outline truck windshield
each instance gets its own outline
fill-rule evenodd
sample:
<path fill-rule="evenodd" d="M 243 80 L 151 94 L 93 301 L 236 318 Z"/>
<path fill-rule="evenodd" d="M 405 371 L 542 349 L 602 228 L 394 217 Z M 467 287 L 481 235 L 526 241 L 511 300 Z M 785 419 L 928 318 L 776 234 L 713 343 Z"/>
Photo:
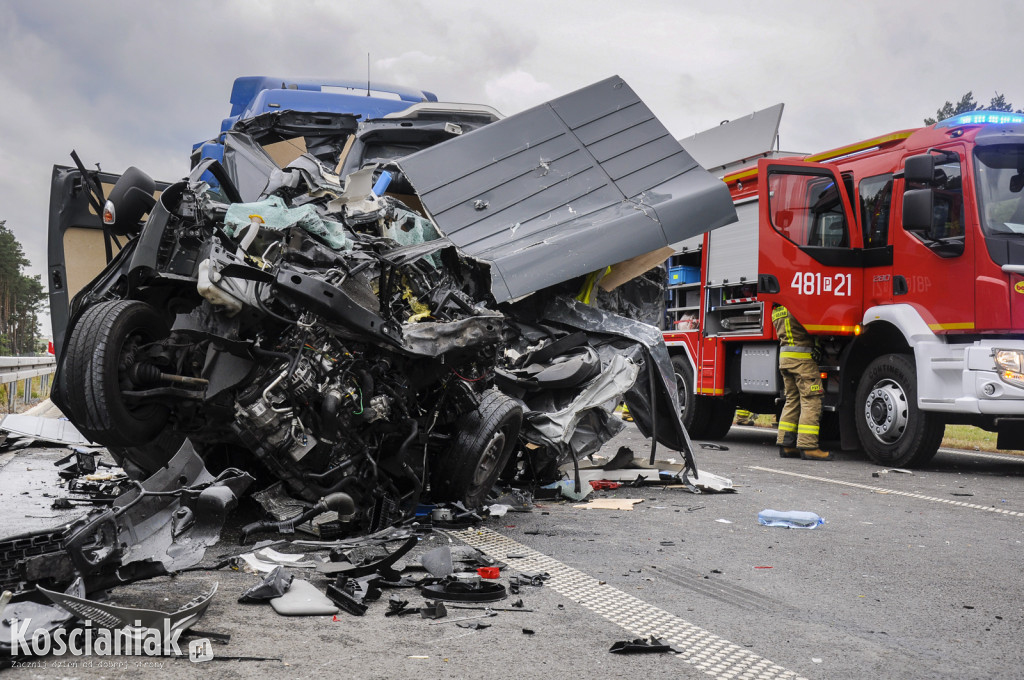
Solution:
<path fill-rule="evenodd" d="M 982 226 L 986 236 L 1011 234 L 1024 235 L 1024 144 L 980 147 L 975 150 L 976 166 L 976 181 Z"/>

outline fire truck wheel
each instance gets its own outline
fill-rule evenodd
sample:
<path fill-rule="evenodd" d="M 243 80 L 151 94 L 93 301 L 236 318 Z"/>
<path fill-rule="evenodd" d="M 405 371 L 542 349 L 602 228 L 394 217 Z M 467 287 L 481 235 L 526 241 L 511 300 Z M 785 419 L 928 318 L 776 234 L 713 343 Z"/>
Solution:
<path fill-rule="evenodd" d="M 711 408 L 705 433 L 704 438 L 713 440 L 724 438 L 732 426 L 735 416 L 735 405 L 721 398 L 709 399 Z"/>
<path fill-rule="evenodd" d="M 858 437 L 870 460 L 881 465 L 899 467 L 913 467 L 922 465 L 932 458 L 940 445 L 944 431 L 943 422 L 933 414 L 921 411 L 917 403 L 916 372 L 912 357 L 901 354 L 890 354 L 879 357 L 869 364 L 858 385 L 854 406 Z"/>
<path fill-rule="evenodd" d="M 707 437 L 709 422 L 711 418 L 713 405 L 709 399 L 695 394 L 695 384 L 692 370 L 685 356 L 681 355 L 676 355 L 671 358 L 676 380 L 682 420 L 690 439 L 703 439 Z"/>
<path fill-rule="evenodd" d="M 506 467 L 516 442 L 523 419 L 523 409 L 515 400 L 496 390 L 485 392 L 477 409 L 466 416 L 447 455 L 436 462 L 431 474 L 431 490 L 434 501 L 461 501 L 469 510 L 480 507 L 500 474 Z"/>
<path fill-rule="evenodd" d="M 169 331 L 167 324 L 160 312 L 146 303 L 131 300 L 101 302 L 85 311 L 72 332 L 66 359 L 67 383 L 64 393 L 70 404 L 76 426 L 92 441 L 107 446 L 131 447 L 150 442 L 165 426 L 169 413 L 168 407 L 157 404 L 131 405 L 122 398 L 122 390 L 133 385 L 127 374 L 140 346 L 168 336 Z"/>

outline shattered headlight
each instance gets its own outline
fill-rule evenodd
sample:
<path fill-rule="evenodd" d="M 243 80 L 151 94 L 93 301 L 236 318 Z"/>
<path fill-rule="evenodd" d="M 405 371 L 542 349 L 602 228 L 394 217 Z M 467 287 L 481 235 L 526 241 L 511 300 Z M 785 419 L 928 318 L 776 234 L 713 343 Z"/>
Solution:
<path fill-rule="evenodd" d="M 1019 350 L 1008 350 L 996 349 L 993 354 L 996 366 L 999 370 L 1000 378 L 1005 382 L 1020 387 L 1024 387 L 1024 373 L 1022 373 L 1022 364 L 1024 364 L 1023 352 Z"/>

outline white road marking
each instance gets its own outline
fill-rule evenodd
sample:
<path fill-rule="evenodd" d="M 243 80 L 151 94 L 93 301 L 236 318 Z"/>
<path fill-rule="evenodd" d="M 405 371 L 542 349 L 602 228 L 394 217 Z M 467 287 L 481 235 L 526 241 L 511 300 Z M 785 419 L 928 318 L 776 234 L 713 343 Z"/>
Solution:
<path fill-rule="evenodd" d="M 941 453 L 960 455 L 970 457 L 995 460 L 1003 462 L 1024 462 L 1024 456 L 1017 454 L 997 454 L 983 453 L 972 451 L 947 448 L 941 448 L 937 451 Z"/>
<path fill-rule="evenodd" d="M 795 673 L 686 621 L 526 546 L 489 529 L 483 528 L 446 533 L 498 559 L 506 560 L 509 553 L 525 556 L 514 560 L 514 568 L 524 571 L 547 572 L 550 576 L 545 585 L 627 630 L 634 636 L 646 638 L 652 635 L 680 650 L 677 657 L 715 678 L 726 680 L 774 680 L 778 678 L 806 680 Z"/>
<path fill-rule="evenodd" d="M 752 466 L 748 469 L 768 472 L 817 481 L 857 488 L 877 493 L 901 496 L 961 507 L 980 510 L 993 513 L 1024 518 L 1024 512 L 1020 512 L 956 500 L 946 499 L 910 492 L 890 489 L 822 477 L 757 466 Z"/>

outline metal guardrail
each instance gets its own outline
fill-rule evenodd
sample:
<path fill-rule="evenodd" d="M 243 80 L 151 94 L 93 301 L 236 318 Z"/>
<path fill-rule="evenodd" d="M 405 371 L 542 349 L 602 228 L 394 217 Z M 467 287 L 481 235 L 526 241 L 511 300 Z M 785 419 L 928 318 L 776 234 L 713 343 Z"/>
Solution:
<path fill-rule="evenodd" d="M 0 384 L 6 385 L 8 411 L 13 413 L 16 400 L 17 381 L 25 380 L 23 397 L 26 404 L 30 402 L 31 396 L 31 381 L 33 377 L 42 376 L 39 394 L 47 394 L 49 390 L 49 375 L 55 372 L 56 366 L 55 356 L 50 355 L 30 357 L 0 357 Z"/>

